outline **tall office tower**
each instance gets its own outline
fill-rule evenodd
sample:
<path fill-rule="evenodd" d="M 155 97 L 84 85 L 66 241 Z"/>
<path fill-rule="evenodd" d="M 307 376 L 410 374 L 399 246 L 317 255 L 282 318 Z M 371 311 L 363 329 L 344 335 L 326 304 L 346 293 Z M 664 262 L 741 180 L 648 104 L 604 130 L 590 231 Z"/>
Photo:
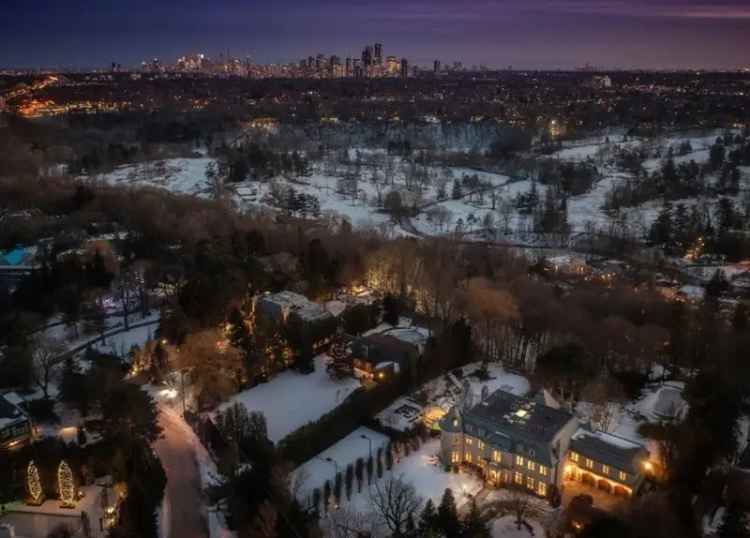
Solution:
<path fill-rule="evenodd" d="M 358 79 L 363 78 L 364 72 L 364 70 L 360 59 L 354 59 L 353 62 L 353 71 L 354 77 Z"/>
<path fill-rule="evenodd" d="M 345 76 L 348 77 L 352 76 L 353 73 L 352 68 L 352 59 L 351 57 L 347 57 L 345 61 Z"/>
<path fill-rule="evenodd" d="M 380 43 L 375 43 L 374 48 L 374 52 L 375 64 L 379 66 L 383 64 L 383 45 Z"/>
<path fill-rule="evenodd" d="M 362 53 L 362 62 L 364 65 L 364 67 L 369 67 L 372 63 L 373 53 L 372 46 L 367 45 L 369 46 L 366 46 Z"/>
<path fill-rule="evenodd" d="M 402 59 L 401 60 L 401 78 L 405 80 L 408 78 L 408 60 L 404 58 Z"/>
<path fill-rule="evenodd" d="M 315 60 L 313 56 L 310 56 L 308 57 L 307 66 L 310 70 L 311 69 L 314 67 Z"/>
<path fill-rule="evenodd" d="M 441 64 L 440 60 L 435 60 L 434 63 L 434 73 L 439 73 L 441 69 Z"/>
<path fill-rule="evenodd" d="M 339 76 L 339 69 L 338 69 L 341 65 L 341 61 L 339 57 L 335 55 L 332 55 L 329 60 L 329 77 L 334 78 Z"/>
<path fill-rule="evenodd" d="M 394 75 L 398 73 L 399 69 L 399 63 L 397 57 L 393 56 L 387 56 L 387 70 L 389 74 Z"/>
<path fill-rule="evenodd" d="M 315 66 L 317 70 L 321 70 L 323 68 L 324 64 L 325 57 L 323 54 L 319 53 L 316 57 L 315 64 Z"/>

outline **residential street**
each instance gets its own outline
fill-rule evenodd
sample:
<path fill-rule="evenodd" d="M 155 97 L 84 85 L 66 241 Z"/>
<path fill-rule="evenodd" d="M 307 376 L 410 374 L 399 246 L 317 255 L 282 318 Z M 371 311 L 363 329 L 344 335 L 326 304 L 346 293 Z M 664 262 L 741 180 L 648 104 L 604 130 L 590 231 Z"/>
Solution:
<path fill-rule="evenodd" d="M 169 536 L 161 538 L 205 538 L 209 536 L 201 487 L 201 478 L 195 455 L 195 449 L 189 440 L 190 436 L 185 434 L 185 424 L 174 417 L 170 411 L 163 408 L 160 414 L 160 423 L 163 429 L 163 437 L 154 446 L 163 464 L 168 480 L 165 493 L 165 510 L 168 521 Z"/>

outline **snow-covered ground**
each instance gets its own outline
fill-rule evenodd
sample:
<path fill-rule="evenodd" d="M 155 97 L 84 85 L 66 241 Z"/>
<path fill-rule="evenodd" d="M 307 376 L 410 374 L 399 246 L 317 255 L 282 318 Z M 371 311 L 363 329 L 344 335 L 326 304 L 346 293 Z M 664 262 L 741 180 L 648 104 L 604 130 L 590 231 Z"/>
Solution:
<path fill-rule="evenodd" d="M 121 166 L 110 173 L 98 176 L 94 178 L 111 185 L 126 186 L 151 186 L 165 189 L 175 193 L 201 196 L 206 198 L 210 193 L 210 188 L 207 182 L 205 173 L 209 163 L 216 162 L 212 159 L 203 157 L 196 158 L 182 158 L 151 161 Z"/>
<path fill-rule="evenodd" d="M 511 178 L 505 175 L 460 166 L 420 165 L 400 157 L 389 156 L 380 148 L 352 147 L 349 151 L 349 163 L 343 163 L 329 156 L 320 161 L 311 162 L 311 175 L 304 177 L 277 177 L 267 181 L 248 181 L 226 185 L 226 192 L 240 209 L 247 211 L 276 212 L 286 190 L 291 187 L 299 194 L 315 197 L 319 201 L 320 216 L 336 223 L 344 219 L 359 229 L 376 229 L 387 236 L 440 235 L 457 232 L 467 239 L 481 238 L 488 225 L 495 231 L 497 239 L 535 245 L 546 240 L 527 233 L 533 228 L 533 218 L 521 213 L 515 206 L 518 195 L 529 192 L 532 183 L 527 177 Z M 650 200 L 638 206 L 611 213 L 603 211 L 604 200 L 613 186 L 628 179 L 629 174 L 616 166 L 616 153 L 623 149 L 640 149 L 647 157 L 643 164 L 647 171 L 652 172 L 660 168 L 669 148 L 673 150 L 677 164 L 693 161 L 700 164 L 708 160 L 710 147 L 724 131 L 678 133 L 651 139 L 628 137 L 615 129 L 608 134 L 563 142 L 562 148 L 548 156 L 538 155 L 540 159 L 555 159 L 571 162 L 589 162 L 597 167 L 601 177 L 589 191 L 568 199 L 568 221 L 574 233 L 586 232 L 591 225 L 606 231 L 612 223 L 623 224 L 636 236 L 645 237 L 661 206 L 661 200 Z M 206 167 L 214 161 L 202 150 L 192 158 L 180 158 L 124 165 L 98 179 L 110 184 L 158 187 L 178 193 L 208 198 L 214 194 L 206 179 Z M 395 223 L 382 209 L 385 196 L 392 190 L 400 192 L 403 206 L 423 209 L 408 223 Z M 453 181 L 475 175 L 480 182 L 494 186 L 495 193 L 494 208 L 491 194 L 470 193 L 468 187 L 462 186 L 462 198 L 452 199 Z M 545 194 L 544 178 L 540 178 L 535 187 L 541 200 Z M 354 183 L 341 180 L 357 169 L 359 174 Z M 678 154 L 684 142 L 690 142 L 691 150 L 685 155 Z M 750 170 L 742 170 L 743 182 L 750 180 Z M 690 207 L 698 201 L 694 199 L 680 200 Z M 716 200 L 704 200 L 710 207 Z M 440 201 L 439 193 L 446 197 Z"/>
<path fill-rule="evenodd" d="M 639 426 L 647 422 L 656 422 L 670 417 L 683 418 L 688 409 L 682 395 L 684 388 L 684 382 L 669 381 L 664 384 L 652 384 L 644 388 L 639 399 L 614 408 L 614 417 L 608 433 L 647 447 L 653 458 L 659 453 L 657 444 L 642 436 L 638 431 Z M 576 406 L 576 413 L 582 421 L 587 421 L 591 415 L 591 407 L 589 403 L 582 401 Z"/>
<path fill-rule="evenodd" d="M 438 417 L 456 404 L 463 393 L 463 379 L 468 383 L 475 401 L 478 401 L 486 387 L 488 394 L 501 389 L 519 396 L 526 396 L 530 388 L 528 380 L 522 376 L 505 371 L 499 363 L 488 363 L 488 378 L 483 380 L 474 375 L 482 364 L 477 362 L 467 365 L 460 369 L 463 375 L 461 380 L 453 373 L 449 373 L 425 384 L 411 395 L 398 398 L 395 402 L 375 416 L 383 425 L 400 431 L 408 430 L 415 426 L 417 421 L 426 415 Z M 419 402 L 426 401 L 426 406 Z"/>
<path fill-rule="evenodd" d="M 291 370 L 281 373 L 269 382 L 239 393 L 222 406 L 222 409 L 237 402 L 241 403 L 250 411 L 258 411 L 264 414 L 267 422 L 269 439 L 274 442 L 280 441 L 287 435 L 303 425 L 316 420 L 342 403 L 361 384 L 356 379 L 332 380 L 326 372 L 326 364 L 329 359 L 325 354 L 314 358 L 315 371 L 307 376 Z"/>
<path fill-rule="evenodd" d="M 396 461 L 391 471 L 384 469 L 381 481 L 399 477 L 403 482 L 412 485 L 423 502 L 430 498 L 438 506 L 445 489 L 450 488 L 454 493 L 459 508 L 469 500 L 469 496 L 478 493 L 483 487 L 483 482 L 474 475 L 466 472 L 446 472 L 438 457 L 440 446 L 440 441 L 436 439 L 423 444 L 420 449 Z M 377 481 L 375 473 L 373 479 L 373 485 L 368 487 L 365 480 L 361 493 L 357 493 L 356 480 L 354 486 L 351 499 L 347 500 L 342 492 L 342 507 L 361 513 L 372 513 L 371 491 Z"/>
<path fill-rule="evenodd" d="M 300 466 L 294 472 L 293 480 L 296 494 L 299 499 L 306 499 L 316 487 L 322 489 L 326 480 L 333 484 L 337 470 L 343 474 L 349 464 L 354 465 L 357 459 L 362 458 L 365 462 L 369 458 L 370 450 L 370 440 L 372 444 L 373 457 L 376 456 L 378 448 L 384 447 L 390 442 L 388 437 L 365 427 L 360 427 L 335 444 Z"/>
<path fill-rule="evenodd" d="M 544 537 L 544 530 L 540 523 L 533 519 L 528 518 L 524 521 L 531 527 L 530 531 L 526 526 L 522 525 L 520 529 L 517 528 L 515 515 L 508 515 L 499 518 L 491 522 L 491 532 L 492 538 L 521 538 Z"/>

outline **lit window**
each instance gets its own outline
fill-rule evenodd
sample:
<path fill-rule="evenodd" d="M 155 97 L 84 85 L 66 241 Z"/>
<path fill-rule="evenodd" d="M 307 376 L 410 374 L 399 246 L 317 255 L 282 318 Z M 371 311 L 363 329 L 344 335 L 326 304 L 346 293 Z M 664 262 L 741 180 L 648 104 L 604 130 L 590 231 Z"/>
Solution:
<path fill-rule="evenodd" d="M 627 473 L 620 471 L 619 474 L 619 480 L 624 482 L 627 481 L 628 477 Z"/>
<path fill-rule="evenodd" d="M 460 461 L 460 453 L 456 451 L 455 450 L 452 454 L 452 458 L 451 459 L 452 463 L 459 463 Z"/>
<path fill-rule="evenodd" d="M 458 419 L 454 419 L 453 421 L 453 425 L 454 427 L 458 427 L 459 423 Z"/>
<path fill-rule="evenodd" d="M 527 488 L 531 490 L 535 489 L 534 488 L 535 480 L 531 477 L 527 477 Z"/>
<path fill-rule="evenodd" d="M 590 469 L 594 468 L 593 467 L 593 460 L 586 458 L 585 463 L 586 467 Z"/>
<path fill-rule="evenodd" d="M 540 481 L 538 483 L 538 487 L 537 491 L 540 496 L 546 496 L 546 485 L 544 482 Z"/>
<path fill-rule="evenodd" d="M 519 466 L 524 466 L 524 458 L 520 456 L 516 456 L 516 464 Z"/>
<path fill-rule="evenodd" d="M 495 470 L 491 470 L 490 473 L 490 477 L 492 481 L 496 481 L 497 479 L 497 473 Z"/>
<path fill-rule="evenodd" d="M 484 442 L 480 440 L 479 439 L 477 445 L 479 450 L 483 450 L 484 448 Z"/>
<path fill-rule="evenodd" d="M 466 444 L 467 445 L 471 446 L 473 442 L 473 440 L 472 439 L 467 437 L 465 440 Z"/>
<path fill-rule="evenodd" d="M 579 462 L 579 456 L 577 453 L 573 452 L 571 452 L 570 455 L 570 459 L 575 462 Z"/>
<path fill-rule="evenodd" d="M 539 465 L 539 473 L 543 476 L 547 476 L 548 472 L 547 468 L 543 465 Z"/>
<path fill-rule="evenodd" d="M 493 461 L 498 462 L 502 461 L 501 460 L 501 455 L 499 451 L 495 450 L 493 450 L 493 456 L 492 454 Z"/>
<path fill-rule="evenodd" d="M 515 475 L 515 482 L 520 485 L 523 483 L 523 476 L 520 472 L 516 472 Z"/>
<path fill-rule="evenodd" d="M 602 465 L 602 473 L 604 476 L 608 476 L 609 474 L 609 467 L 606 465 Z"/>
<path fill-rule="evenodd" d="M 472 461 L 472 457 L 471 452 L 467 452 L 469 451 L 465 452 L 465 461 L 471 463 Z"/>
<path fill-rule="evenodd" d="M 533 472 L 534 471 L 536 466 L 535 462 L 529 460 L 528 462 L 528 466 L 527 466 L 529 470 Z"/>

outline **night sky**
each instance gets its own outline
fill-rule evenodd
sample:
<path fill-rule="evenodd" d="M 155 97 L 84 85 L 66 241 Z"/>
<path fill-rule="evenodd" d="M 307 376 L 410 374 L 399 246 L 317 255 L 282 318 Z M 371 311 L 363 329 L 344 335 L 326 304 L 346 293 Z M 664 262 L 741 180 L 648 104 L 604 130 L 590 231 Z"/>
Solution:
<path fill-rule="evenodd" d="M 215 55 L 228 49 L 234 55 L 265 62 L 291 61 L 318 52 L 356 57 L 365 43 L 383 42 L 385 55 L 405 56 L 414 63 L 428 65 L 437 57 L 446 62 L 461 60 L 468 66 L 481 63 L 495 67 L 566 69 L 588 63 L 601 67 L 688 68 L 733 68 L 750 65 L 750 0 L 257 0 L 0 0 L 0 67 L 36 67 L 45 66 L 100 67 L 116 61 L 124 65 L 136 65 L 143 59 L 157 57 L 168 63 L 184 53 L 199 52 Z"/>

